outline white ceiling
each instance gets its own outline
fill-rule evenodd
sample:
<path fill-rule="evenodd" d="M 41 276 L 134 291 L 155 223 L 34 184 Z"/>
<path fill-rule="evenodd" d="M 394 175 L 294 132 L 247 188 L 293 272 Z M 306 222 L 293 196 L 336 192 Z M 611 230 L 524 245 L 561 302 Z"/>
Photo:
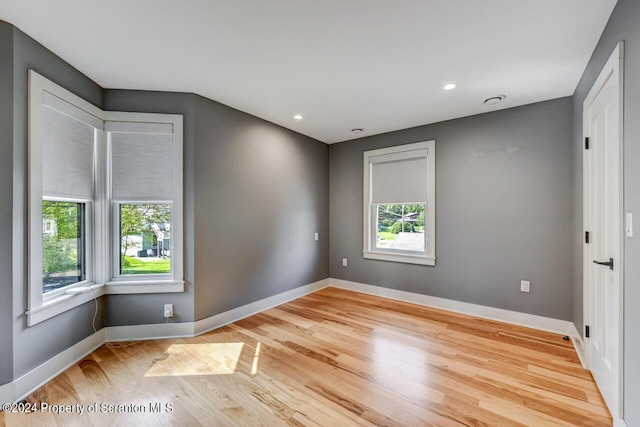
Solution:
<path fill-rule="evenodd" d="M 0 19 L 11 22 L 105 88 L 115 88 L 194 92 L 325 142 L 330 143 L 556 98 L 572 94 L 617 0 L 181 0 L 0 0 Z M 496 94 L 507 94 L 505 102 L 489 107 L 481 101 Z M 444 92 L 443 85 L 451 80 L 459 85 L 454 91 Z M 366 128 L 362 135 L 350 133 L 356 127 Z M 301 122 L 292 118 L 297 112 L 305 117 Z"/>

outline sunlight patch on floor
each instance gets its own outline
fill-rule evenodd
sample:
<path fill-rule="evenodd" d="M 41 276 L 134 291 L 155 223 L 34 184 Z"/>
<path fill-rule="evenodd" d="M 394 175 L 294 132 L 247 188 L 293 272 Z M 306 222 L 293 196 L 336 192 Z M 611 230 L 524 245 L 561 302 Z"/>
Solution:
<path fill-rule="evenodd" d="M 157 360 L 144 376 L 146 377 L 177 376 L 212 375 L 225 375 L 234 374 L 243 349 L 244 343 L 206 343 L 202 344 L 173 344 L 164 352 L 169 356 L 163 360 Z"/>

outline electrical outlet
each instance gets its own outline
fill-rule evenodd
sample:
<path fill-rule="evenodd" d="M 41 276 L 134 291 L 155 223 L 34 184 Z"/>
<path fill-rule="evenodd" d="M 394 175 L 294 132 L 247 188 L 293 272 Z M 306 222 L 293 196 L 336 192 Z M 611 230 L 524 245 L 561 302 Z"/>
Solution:
<path fill-rule="evenodd" d="M 525 292 L 528 293 L 530 292 L 530 281 L 522 280 L 521 279 L 521 284 L 520 288 L 521 292 Z"/>
<path fill-rule="evenodd" d="M 314 240 L 317 241 L 319 240 L 319 235 L 317 231 L 314 235 Z"/>
<path fill-rule="evenodd" d="M 166 318 L 173 317 L 174 313 L 174 311 L 173 304 L 165 304 L 164 307 L 164 317 Z"/>
<path fill-rule="evenodd" d="M 343 257 L 342 262 L 343 267 L 347 267 L 347 258 L 344 258 Z"/>

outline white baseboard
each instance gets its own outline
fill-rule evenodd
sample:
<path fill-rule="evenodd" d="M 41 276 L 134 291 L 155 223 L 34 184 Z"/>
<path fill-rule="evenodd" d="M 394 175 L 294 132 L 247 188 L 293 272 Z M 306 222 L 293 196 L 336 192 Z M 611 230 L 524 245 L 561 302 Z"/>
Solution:
<path fill-rule="evenodd" d="M 524 313 L 452 300 L 388 288 L 331 278 L 330 286 L 342 289 L 350 290 L 377 296 L 455 312 L 504 322 L 565 335 L 570 335 L 571 331 L 575 327 L 572 322 Z"/>
<path fill-rule="evenodd" d="M 196 321 L 194 331 L 196 336 L 258 313 L 311 293 L 329 286 L 330 282 L 329 278 L 316 282 L 281 293 L 265 299 L 261 300 L 203 319 Z"/>
<path fill-rule="evenodd" d="M 122 341 L 193 337 L 234 322 L 303 296 L 329 286 L 329 278 L 293 289 L 267 298 L 214 315 L 194 322 L 168 323 L 110 327 L 106 328 L 106 338 L 107 342 Z"/>
<path fill-rule="evenodd" d="M 627 427 L 627 426 L 626 422 L 622 419 L 620 418 L 616 418 L 618 419 L 614 419 L 614 427 Z"/>
<path fill-rule="evenodd" d="M 575 325 L 573 323 L 570 336 L 583 368 L 587 370 L 586 359 L 586 350 L 584 346 L 584 342 L 582 338 Z"/>
<path fill-rule="evenodd" d="M 10 383 L 0 386 L 0 402 L 13 402 L 20 401 L 79 361 L 87 355 L 91 353 L 105 342 L 105 331 L 102 329 L 55 356 L 36 368 Z"/>
<path fill-rule="evenodd" d="M 106 331 L 106 342 L 116 342 L 138 340 L 147 340 L 173 338 L 194 337 L 193 326 L 195 322 L 181 322 L 179 323 L 167 323 L 153 324 L 114 326 L 104 328 Z"/>
<path fill-rule="evenodd" d="M 193 337 L 300 297 L 312 293 L 329 285 L 329 278 L 299 287 L 210 317 L 194 322 L 170 323 L 105 327 L 47 361 L 21 377 L 8 384 L 0 385 L 0 403 L 7 402 L 15 402 L 25 398 L 89 354 L 106 342 L 140 340 Z"/>
<path fill-rule="evenodd" d="M 589 370 L 586 363 L 587 359 L 586 354 L 585 342 L 574 324 L 570 336 L 574 345 L 574 347 L 582 365 L 585 370 Z M 613 420 L 613 427 L 627 427 L 626 422 L 621 418 L 617 418 L 614 415 Z"/>

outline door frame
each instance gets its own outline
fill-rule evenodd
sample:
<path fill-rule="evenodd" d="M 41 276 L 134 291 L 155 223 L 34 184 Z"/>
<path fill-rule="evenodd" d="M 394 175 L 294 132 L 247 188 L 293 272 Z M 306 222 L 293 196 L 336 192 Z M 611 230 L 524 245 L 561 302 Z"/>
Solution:
<path fill-rule="evenodd" d="M 624 166 L 623 162 L 624 158 L 624 96 L 623 79 L 624 46 L 623 42 L 619 42 L 615 48 L 583 102 L 583 140 L 589 136 L 588 110 L 599 94 L 605 83 L 611 78 L 618 79 L 618 133 L 619 163 L 619 226 L 619 260 L 615 260 L 616 264 L 615 272 L 620 288 L 618 293 L 617 310 L 619 314 L 617 331 L 614 331 L 618 337 L 618 353 L 617 362 L 618 366 L 614 368 L 614 381 L 617 391 L 614 397 L 615 401 L 610 409 L 615 424 L 622 419 L 623 411 L 623 356 L 624 342 L 623 338 L 624 282 L 624 229 L 625 225 L 624 216 Z M 591 312 L 589 280 L 590 249 L 583 236 L 583 325 L 590 325 Z M 582 172 L 583 186 L 583 232 L 589 231 L 586 223 L 589 216 L 590 187 L 588 177 L 589 168 L 587 150 L 583 150 L 583 168 Z M 590 370 L 591 362 L 590 347 L 585 341 L 586 368 Z"/>

